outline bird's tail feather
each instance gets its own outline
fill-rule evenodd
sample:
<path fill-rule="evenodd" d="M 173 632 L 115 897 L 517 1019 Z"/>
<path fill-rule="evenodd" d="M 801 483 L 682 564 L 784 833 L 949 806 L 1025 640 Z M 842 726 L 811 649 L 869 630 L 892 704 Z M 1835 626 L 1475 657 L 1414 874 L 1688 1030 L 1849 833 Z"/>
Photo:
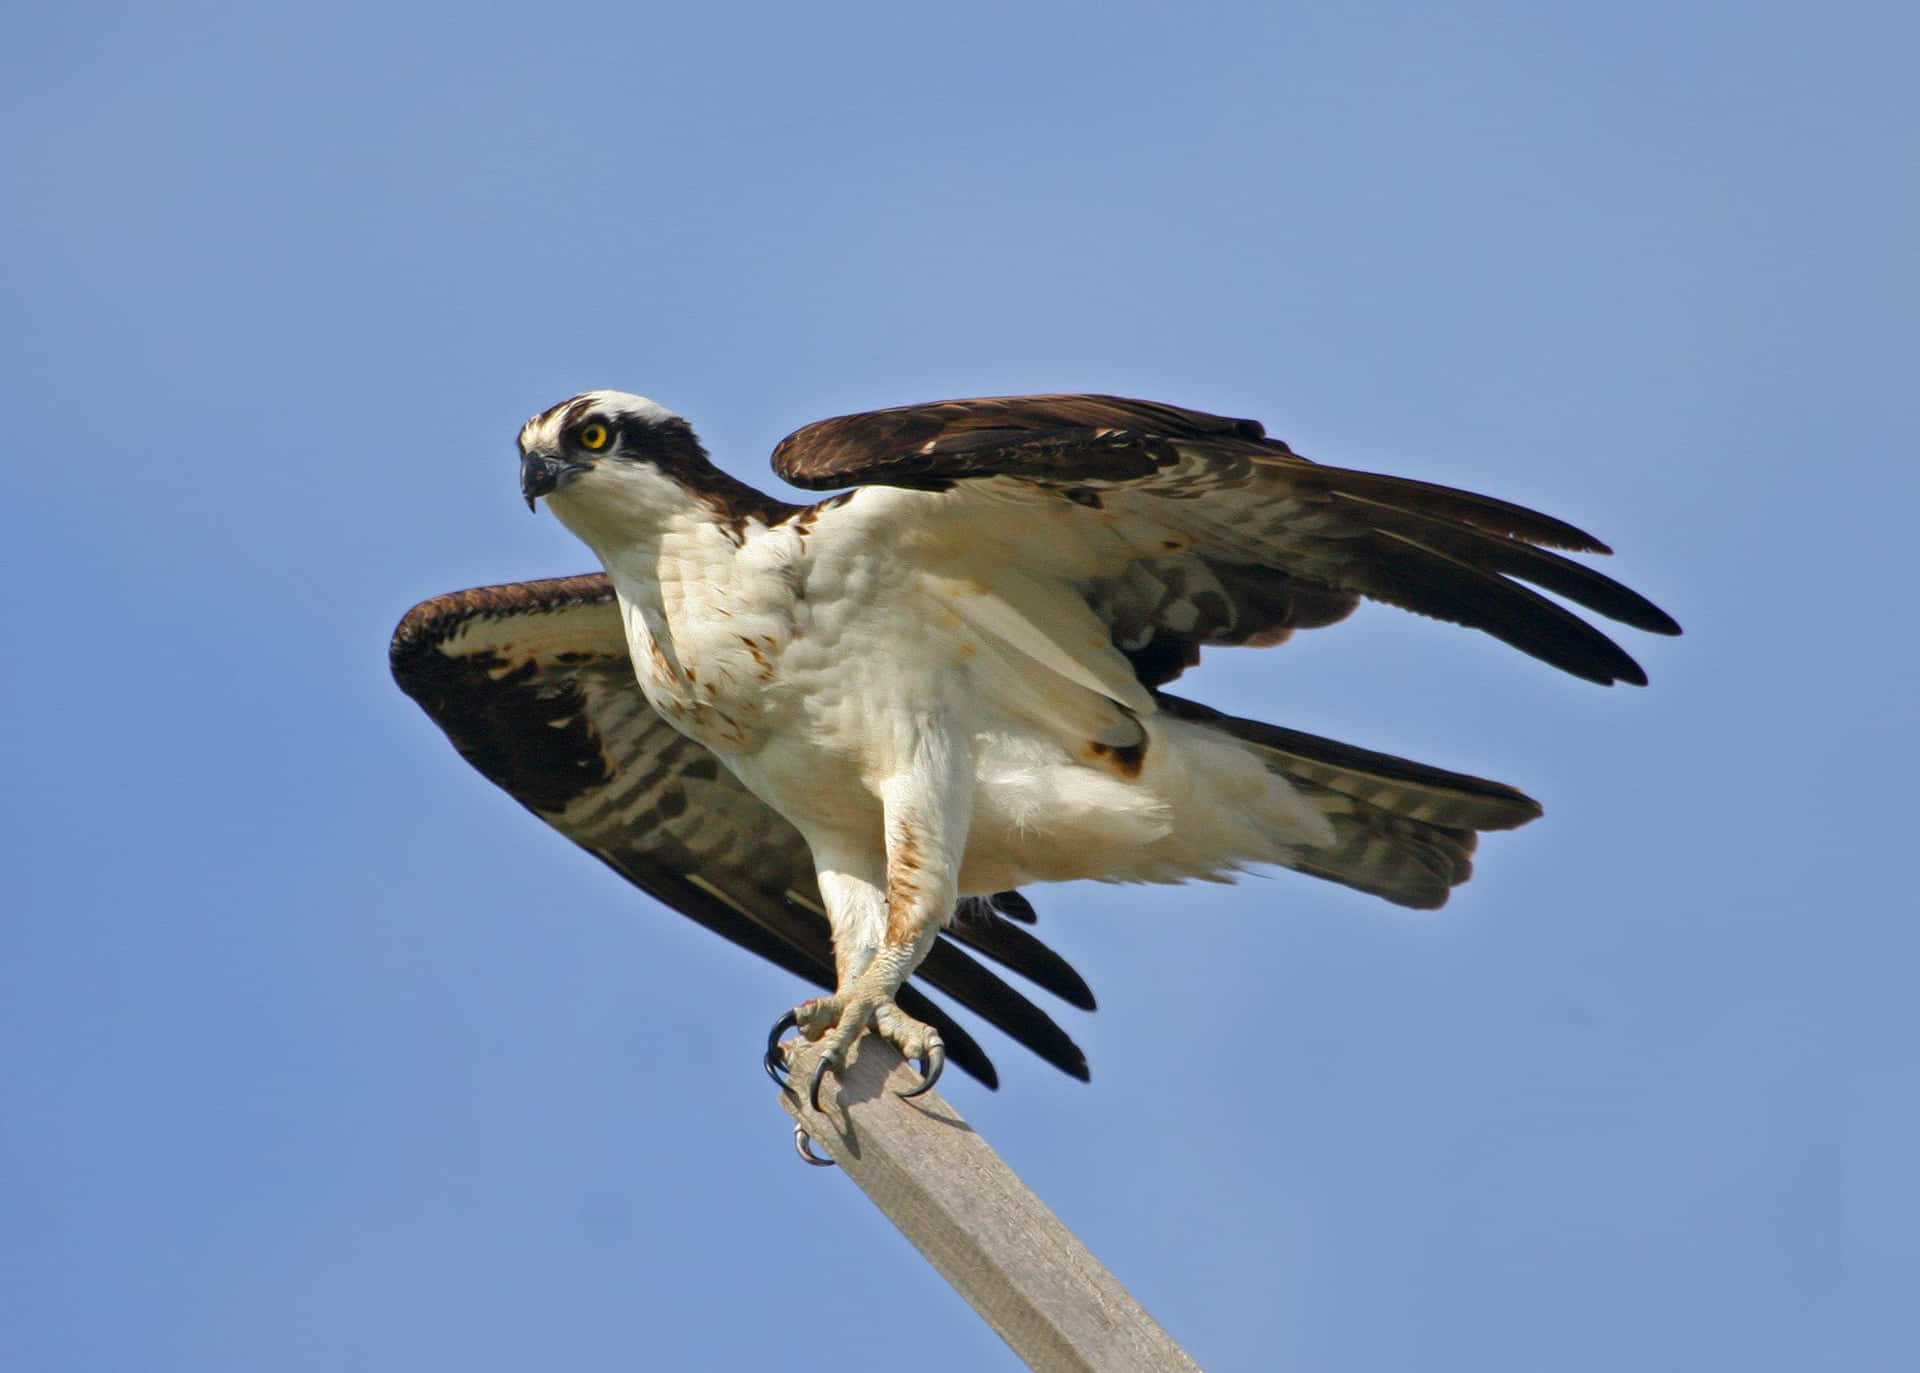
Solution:
<path fill-rule="evenodd" d="M 1255 750 L 1269 771 L 1285 778 L 1297 794 L 1326 818 L 1335 833 L 1332 845 L 1299 849 L 1288 866 L 1413 908 L 1436 908 L 1444 904 L 1452 887 L 1468 879 L 1478 831 L 1518 827 L 1542 814 L 1538 803 L 1515 788 L 1277 726 L 1231 716 L 1181 698 L 1155 693 L 1160 709 L 1170 716 L 1203 724 L 1230 735 Z"/>

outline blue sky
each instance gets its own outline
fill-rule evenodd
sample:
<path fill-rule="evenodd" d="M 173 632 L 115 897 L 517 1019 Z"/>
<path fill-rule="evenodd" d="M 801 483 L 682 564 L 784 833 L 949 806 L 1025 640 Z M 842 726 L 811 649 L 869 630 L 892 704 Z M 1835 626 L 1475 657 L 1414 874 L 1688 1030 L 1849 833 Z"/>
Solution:
<path fill-rule="evenodd" d="M 1913 979 L 1914 558 L 1917 187 L 1910 6 L 1197 5 L 291 7 L 67 5 L 19 11 L 0 61 L 5 462 L 0 847 L 0 1365 L 32 1370 L 626 1367 L 1007 1368 L 1012 1357 L 841 1178 L 799 1167 L 755 1053 L 795 982 L 635 894 L 471 773 L 386 677 L 385 636 L 411 602 L 451 588 L 587 569 L 587 551 L 518 503 L 511 437 L 526 414 L 594 385 L 640 390 L 690 415 L 721 462 L 756 482 L 782 433 L 829 413 L 949 395 L 1098 388 L 1259 418 L 1309 456 L 1483 489 L 1563 515 L 1615 544 L 1614 570 L 1687 625 L 1677 642 L 1627 635 L 1654 686 L 1595 689 L 1474 635 L 1379 608 L 1269 654 L 1217 654 L 1182 687 L 1214 705 L 1521 784 L 1547 805 L 1543 822 L 1485 843 L 1476 879 L 1442 915 L 1409 914 L 1287 873 L 1220 890 L 1040 890 L 1041 928 L 1094 983 L 1100 1012 L 1059 1011 L 1095 1068 L 1081 1087 L 985 1032 L 1004 1089 L 954 1085 L 954 1102 L 1209 1369 L 1895 1368 L 1911 1358 L 1920 1198 Z"/>

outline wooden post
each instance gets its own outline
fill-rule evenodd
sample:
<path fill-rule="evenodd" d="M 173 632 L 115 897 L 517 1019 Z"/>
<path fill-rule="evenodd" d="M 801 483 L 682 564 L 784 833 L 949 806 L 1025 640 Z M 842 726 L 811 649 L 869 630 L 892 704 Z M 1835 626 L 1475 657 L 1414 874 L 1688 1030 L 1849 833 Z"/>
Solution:
<path fill-rule="evenodd" d="M 781 1104 L 811 1135 L 815 1152 L 831 1157 L 1032 1369 L 1197 1373 L 1197 1366 L 953 1108 L 934 1091 L 905 1101 L 894 1094 L 918 1078 L 890 1044 L 870 1033 L 855 1044 L 846 1071 L 828 1075 L 820 1092 L 823 1110 L 815 1114 L 793 1090 L 781 1094 Z M 818 1058 L 813 1044 L 791 1040 L 786 1051 L 794 1085 L 804 1087 Z"/>

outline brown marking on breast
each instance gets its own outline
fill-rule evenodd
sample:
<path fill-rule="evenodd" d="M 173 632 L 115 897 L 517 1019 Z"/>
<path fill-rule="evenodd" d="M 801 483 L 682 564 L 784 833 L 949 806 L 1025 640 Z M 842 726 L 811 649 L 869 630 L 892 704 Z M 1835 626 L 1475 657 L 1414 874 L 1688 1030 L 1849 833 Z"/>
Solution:
<path fill-rule="evenodd" d="M 727 745 L 737 748 L 745 747 L 748 737 L 746 731 L 728 715 L 707 703 L 700 703 L 696 710 L 697 730 L 714 744 Z"/>
<path fill-rule="evenodd" d="M 772 640 L 764 637 L 758 640 L 744 635 L 736 635 L 738 639 L 747 650 L 759 669 L 762 680 L 772 680 L 774 673 L 774 666 L 767 652 L 775 647 Z"/>
<path fill-rule="evenodd" d="M 686 733 L 710 747 L 745 747 L 748 735 L 732 718 L 707 701 L 682 697 L 673 697 L 655 703 L 661 715 Z"/>
<path fill-rule="evenodd" d="M 656 640 L 650 634 L 647 638 L 648 652 L 658 677 L 665 681 L 673 681 L 676 676 L 672 666 L 664 651 Z"/>
<path fill-rule="evenodd" d="M 835 495 L 817 503 L 802 508 L 781 522 L 803 539 L 809 534 L 820 515 L 844 504 L 850 499 L 853 493 L 848 492 Z"/>

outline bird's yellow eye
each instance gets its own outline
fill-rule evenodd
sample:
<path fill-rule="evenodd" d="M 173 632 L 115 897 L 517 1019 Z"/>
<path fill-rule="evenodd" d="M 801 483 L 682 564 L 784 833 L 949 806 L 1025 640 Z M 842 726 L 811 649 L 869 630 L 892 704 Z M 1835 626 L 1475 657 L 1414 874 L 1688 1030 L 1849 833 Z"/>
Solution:
<path fill-rule="evenodd" d="M 584 426 L 578 433 L 578 441 L 585 448 L 591 451 L 599 451 L 606 447 L 610 439 L 610 431 L 604 423 L 594 422 Z"/>

